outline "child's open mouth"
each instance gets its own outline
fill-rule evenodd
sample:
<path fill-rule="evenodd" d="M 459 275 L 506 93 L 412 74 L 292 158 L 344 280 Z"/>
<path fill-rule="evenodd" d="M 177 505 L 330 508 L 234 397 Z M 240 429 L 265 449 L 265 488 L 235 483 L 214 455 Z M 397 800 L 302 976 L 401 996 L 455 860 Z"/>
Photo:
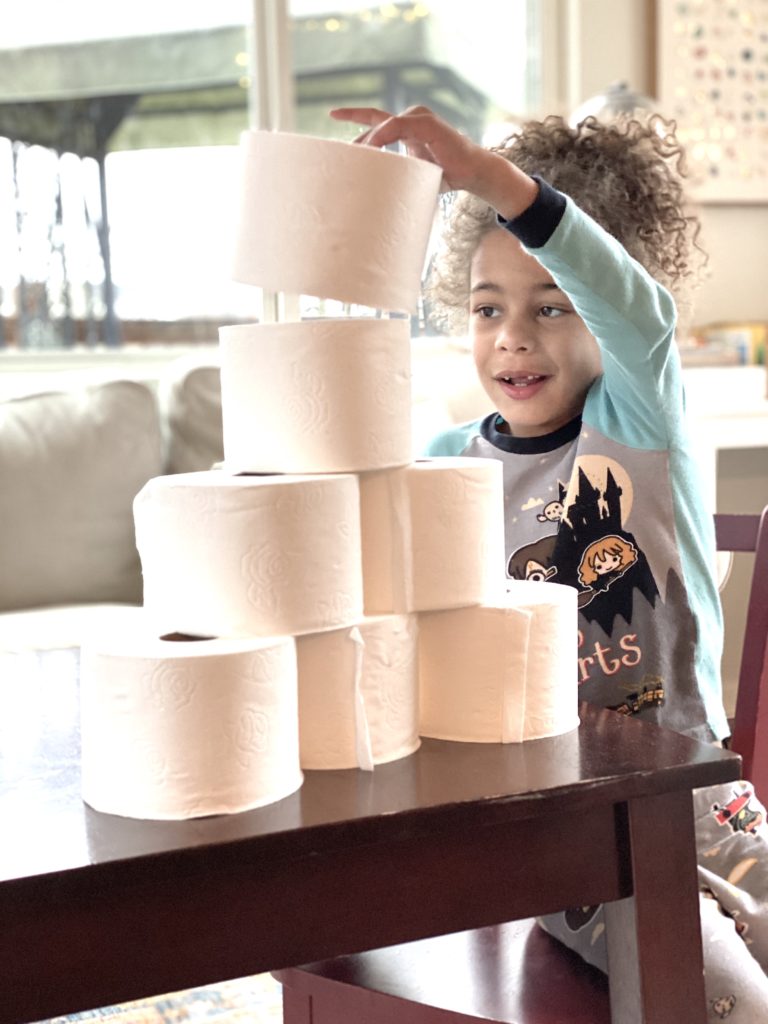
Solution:
<path fill-rule="evenodd" d="M 514 374 L 501 376 L 495 378 L 506 394 L 515 399 L 529 398 L 536 394 L 549 378 L 543 375 L 531 374 Z"/>

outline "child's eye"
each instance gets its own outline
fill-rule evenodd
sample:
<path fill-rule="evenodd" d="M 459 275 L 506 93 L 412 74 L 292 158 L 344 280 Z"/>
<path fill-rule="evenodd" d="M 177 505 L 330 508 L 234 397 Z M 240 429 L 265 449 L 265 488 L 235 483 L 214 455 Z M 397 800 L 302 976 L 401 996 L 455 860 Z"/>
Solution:
<path fill-rule="evenodd" d="M 545 318 L 557 318 L 566 314 L 567 310 L 551 306 L 542 306 L 539 311 L 539 315 Z"/>
<path fill-rule="evenodd" d="M 480 318 L 485 319 L 489 319 L 498 315 L 498 311 L 495 307 L 488 305 L 482 305 L 474 308 L 474 314 Z"/>

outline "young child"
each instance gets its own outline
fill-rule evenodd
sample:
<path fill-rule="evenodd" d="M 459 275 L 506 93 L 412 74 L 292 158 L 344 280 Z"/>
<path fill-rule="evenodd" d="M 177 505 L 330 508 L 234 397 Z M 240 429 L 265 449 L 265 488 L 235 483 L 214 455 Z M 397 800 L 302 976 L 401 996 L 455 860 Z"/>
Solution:
<path fill-rule="evenodd" d="M 675 334 L 676 306 L 670 293 L 696 274 L 698 222 L 686 211 L 680 176 L 681 150 L 662 118 L 604 125 L 591 118 L 573 130 L 559 117 L 531 123 L 490 151 L 473 143 L 423 107 L 395 116 L 368 107 L 336 110 L 332 116 L 367 126 L 357 141 L 377 146 L 403 141 L 411 154 L 441 165 L 446 189 L 463 190 L 454 203 L 429 294 L 439 321 L 470 334 L 479 379 L 498 412 L 447 431 L 435 438 L 427 454 L 491 457 L 502 461 L 504 475 L 507 576 L 568 583 L 579 591 L 578 678 L 583 699 L 652 721 L 704 741 L 720 741 L 728 734 L 719 673 L 723 624 L 714 573 L 714 530 L 690 441 Z M 695 792 L 706 983 L 710 1019 L 751 1024 L 768 1018 L 768 837 L 764 813 L 746 783 Z M 607 970 L 601 907 L 547 917 L 544 926 L 589 961 Z"/>

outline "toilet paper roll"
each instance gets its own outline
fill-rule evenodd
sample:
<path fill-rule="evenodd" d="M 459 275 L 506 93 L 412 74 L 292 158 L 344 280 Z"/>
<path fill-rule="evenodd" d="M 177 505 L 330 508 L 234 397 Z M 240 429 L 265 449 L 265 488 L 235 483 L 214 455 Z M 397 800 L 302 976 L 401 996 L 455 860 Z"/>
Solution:
<path fill-rule="evenodd" d="M 144 577 L 144 605 L 160 632 L 179 632 L 201 635 L 291 635 L 315 632 L 354 624 L 363 616 L 358 481 L 354 475 L 310 476 L 234 476 L 219 470 L 157 477 L 149 481 L 134 500 L 136 539 Z"/>
<path fill-rule="evenodd" d="M 365 614 L 444 609 L 494 601 L 505 593 L 502 463 L 494 459 L 456 457 L 421 460 L 401 469 L 360 475 L 360 488 Z"/>
<path fill-rule="evenodd" d="M 420 733 L 435 738 L 475 742 L 520 742 L 564 733 L 578 726 L 577 641 L 577 591 L 573 588 L 551 583 L 510 581 L 510 591 L 502 603 L 422 614 L 419 621 Z"/>
<path fill-rule="evenodd" d="M 176 819 L 237 812 L 278 801 L 298 789 L 303 780 L 299 765 L 296 655 L 293 638 L 201 639 L 162 639 L 149 632 L 148 623 L 129 631 L 86 641 L 81 656 L 82 799 L 99 811 L 135 818 Z"/>
<path fill-rule="evenodd" d="M 400 154 L 340 141 L 266 131 L 247 131 L 241 137 L 242 193 L 235 248 L 233 279 L 270 290 L 302 293 L 390 310 L 416 312 L 423 266 L 441 183 L 441 170 L 432 163 Z"/>
<path fill-rule="evenodd" d="M 224 462 L 230 471 L 306 473 L 363 471 L 407 464 L 412 458 L 411 423 L 411 350 L 408 320 L 347 318 L 273 324 L 247 324 L 220 328 Z"/>
<path fill-rule="evenodd" d="M 366 618 L 351 629 L 300 637 L 297 641 L 299 684 L 300 750 L 301 767 L 309 769 L 337 769 L 358 767 L 369 770 L 375 765 L 407 756 L 418 748 L 417 622 L 415 616 L 389 615 Z"/>

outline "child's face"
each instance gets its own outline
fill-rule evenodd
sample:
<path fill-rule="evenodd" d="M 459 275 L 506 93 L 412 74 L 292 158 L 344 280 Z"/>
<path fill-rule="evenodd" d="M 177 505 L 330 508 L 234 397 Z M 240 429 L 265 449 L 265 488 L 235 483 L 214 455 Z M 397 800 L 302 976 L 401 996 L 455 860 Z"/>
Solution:
<path fill-rule="evenodd" d="M 587 390 L 602 370 L 598 345 L 564 293 L 554 283 L 548 272 L 505 229 L 497 228 L 484 235 L 472 260 L 470 276 L 470 335 L 480 381 L 514 436 L 543 436 L 565 425 L 582 411 Z"/>
<path fill-rule="evenodd" d="M 605 575 L 615 570 L 621 566 L 621 559 L 619 555 L 606 551 L 603 556 L 596 555 L 593 564 L 594 571 L 599 575 Z"/>

